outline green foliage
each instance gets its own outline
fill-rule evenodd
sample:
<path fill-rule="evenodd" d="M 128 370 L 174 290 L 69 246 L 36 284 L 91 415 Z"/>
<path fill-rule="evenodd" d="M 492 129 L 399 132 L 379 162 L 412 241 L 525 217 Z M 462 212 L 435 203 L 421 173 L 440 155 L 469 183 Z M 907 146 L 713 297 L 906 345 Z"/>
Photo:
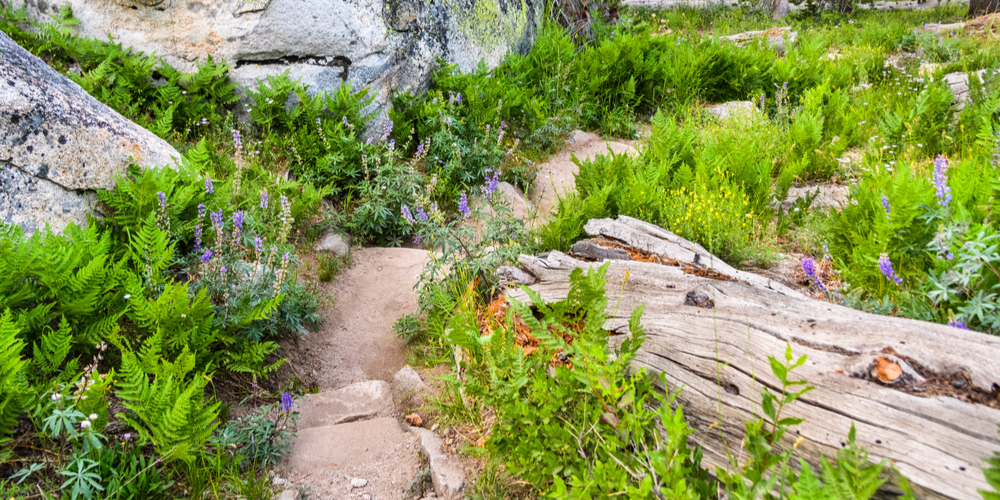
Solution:
<path fill-rule="evenodd" d="M 11 433 L 17 422 L 17 418 L 26 403 L 27 387 L 24 378 L 23 370 L 27 362 L 21 358 L 20 354 L 25 345 L 23 341 L 17 338 L 19 331 L 14 322 L 11 312 L 7 309 L 0 318 L 0 436 Z"/>
<path fill-rule="evenodd" d="M 218 430 L 212 440 L 238 458 L 239 462 L 244 465 L 269 466 L 278 465 L 282 456 L 289 448 L 293 439 L 296 435 L 295 428 L 299 413 L 283 407 L 283 403 L 279 401 L 255 408 L 249 415 L 229 421 L 226 425 Z"/>
<path fill-rule="evenodd" d="M 648 496 L 655 486 L 662 495 L 669 491 L 678 498 L 699 498 L 710 489 L 699 464 L 700 455 L 689 450 L 686 443 L 687 428 L 680 411 L 672 410 L 673 396 L 664 397 L 653 389 L 653 379 L 643 371 L 629 374 L 628 366 L 643 341 L 641 323 L 642 306 L 633 312 L 629 321 L 630 336 L 613 355 L 606 348 L 607 299 L 604 291 L 606 266 L 585 275 L 580 269 L 573 271 L 567 300 L 548 304 L 527 288 L 532 304 L 515 304 L 505 323 L 493 325 L 493 334 L 481 335 L 475 311 L 463 306 L 451 322 L 453 329 L 448 340 L 469 351 L 463 363 L 463 371 L 468 374 L 463 386 L 467 397 L 478 398 L 496 410 L 497 420 L 486 446 L 495 456 L 504 457 L 508 470 L 556 498 L 588 498 L 622 494 Z M 515 345 L 514 313 L 527 324 L 542 343 L 538 351 L 529 355 Z M 546 373 L 549 361 L 555 357 L 565 362 L 555 366 L 553 377 Z M 655 425 L 656 421 L 665 427 L 663 438 Z M 632 453 L 625 451 L 631 447 L 644 452 Z"/>
<path fill-rule="evenodd" d="M 188 381 L 184 377 L 193 366 L 189 365 L 175 371 L 169 369 L 170 363 L 164 364 L 160 374 L 151 377 L 137 356 L 132 352 L 124 351 L 118 394 L 124 406 L 129 412 L 121 416 L 122 420 L 137 431 L 141 443 L 152 443 L 159 453 L 169 459 L 190 460 L 195 452 L 205 444 L 218 424 L 216 420 L 220 403 L 205 403 L 203 392 L 211 379 L 209 373 L 197 373 Z"/>

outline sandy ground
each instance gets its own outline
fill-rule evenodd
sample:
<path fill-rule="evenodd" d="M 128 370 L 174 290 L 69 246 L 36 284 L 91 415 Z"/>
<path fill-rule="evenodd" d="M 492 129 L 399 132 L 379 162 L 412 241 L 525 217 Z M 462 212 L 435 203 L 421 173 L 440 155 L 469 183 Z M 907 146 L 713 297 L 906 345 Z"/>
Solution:
<path fill-rule="evenodd" d="M 323 311 L 325 320 L 320 330 L 286 347 L 286 355 L 294 366 L 295 373 L 307 383 L 316 383 L 320 390 L 339 389 L 353 383 L 369 380 L 380 380 L 391 382 L 394 374 L 406 364 L 403 354 L 403 342 L 394 336 L 392 328 L 398 318 L 417 310 L 417 300 L 414 288 L 423 267 L 428 252 L 422 250 L 397 248 L 354 248 L 351 267 L 343 270 L 332 282 L 320 285 L 321 291 L 335 301 L 333 307 Z"/>

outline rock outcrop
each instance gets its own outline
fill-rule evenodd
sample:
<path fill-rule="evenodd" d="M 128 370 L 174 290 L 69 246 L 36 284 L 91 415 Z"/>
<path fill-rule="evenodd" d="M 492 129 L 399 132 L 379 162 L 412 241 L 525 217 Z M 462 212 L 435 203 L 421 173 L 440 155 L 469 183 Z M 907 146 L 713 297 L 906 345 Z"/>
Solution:
<path fill-rule="evenodd" d="M 60 231 L 70 222 L 83 223 L 96 201 L 92 190 L 114 188 L 114 176 L 124 171 L 133 162 L 143 167 L 171 165 L 181 155 L 168 143 L 120 115 L 88 94 L 75 83 L 55 71 L 0 31 L 0 221 L 21 226 L 29 234 L 48 223 L 54 231 Z"/>
<path fill-rule="evenodd" d="M 288 70 L 291 77 L 309 85 L 312 92 L 331 91 L 348 81 L 357 89 L 370 86 L 376 95 L 375 110 L 385 110 L 390 103 L 390 90 L 421 92 L 427 87 L 437 56 L 465 71 L 473 71 L 481 60 L 491 67 L 498 65 L 508 51 L 527 52 L 541 24 L 545 6 L 540 0 L 444 0 L 436 3 L 417 0 L 135 0 L 65 0 L 57 4 L 46 0 L 13 0 L 26 3 L 30 16 L 43 23 L 65 3 L 80 22 L 76 34 L 104 39 L 110 34 L 117 43 L 156 55 L 179 70 L 189 72 L 208 56 L 233 64 L 231 78 L 242 86 L 255 86 L 256 81 Z"/>

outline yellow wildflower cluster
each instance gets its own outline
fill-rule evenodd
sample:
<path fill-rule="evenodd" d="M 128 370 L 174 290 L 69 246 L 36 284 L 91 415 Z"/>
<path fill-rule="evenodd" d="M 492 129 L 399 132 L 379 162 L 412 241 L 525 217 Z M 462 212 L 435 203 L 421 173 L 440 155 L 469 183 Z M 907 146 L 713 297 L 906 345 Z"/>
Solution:
<path fill-rule="evenodd" d="M 748 196 L 740 190 L 725 184 L 717 188 L 705 186 L 699 186 L 695 189 L 684 187 L 670 191 L 661 204 L 662 223 L 677 234 L 710 247 L 717 247 L 725 242 L 734 243 L 744 243 L 749 241 L 753 234 L 755 215 L 750 207 Z"/>

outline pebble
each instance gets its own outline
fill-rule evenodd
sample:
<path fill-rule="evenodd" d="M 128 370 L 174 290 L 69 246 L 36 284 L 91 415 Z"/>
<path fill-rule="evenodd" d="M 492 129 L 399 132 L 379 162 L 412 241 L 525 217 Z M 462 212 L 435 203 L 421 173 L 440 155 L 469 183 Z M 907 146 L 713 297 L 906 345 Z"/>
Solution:
<path fill-rule="evenodd" d="M 350 483 L 351 489 L 364 488 L 368 483 L 367 479 L 357 478 L 351 478 Z"/>

